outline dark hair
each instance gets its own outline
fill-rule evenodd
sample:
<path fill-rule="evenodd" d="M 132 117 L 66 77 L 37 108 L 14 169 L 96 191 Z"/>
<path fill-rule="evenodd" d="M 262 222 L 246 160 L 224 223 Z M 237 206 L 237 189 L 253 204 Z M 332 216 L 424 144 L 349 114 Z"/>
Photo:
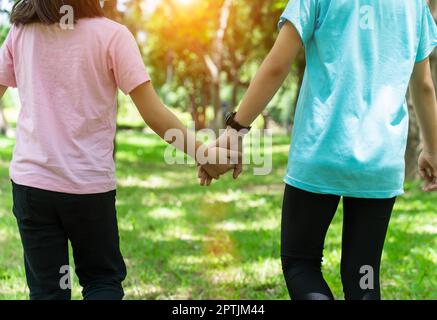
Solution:
<path fill-rule="evenodd" d="M 75 21 L 84 18 L 100 17 L 104 15 L 103 10 L 101 7 L 99 0 L 19 0 L 14 3 L 11 15 L 11 24 L 21 24 L 23 25 L 36 22 L 47 24 L 51 24 L 59 22 L 61 18 L 60 10 L 62 6 L 67 5 L 71 6 L 74 11 L 74 17 Z"/>

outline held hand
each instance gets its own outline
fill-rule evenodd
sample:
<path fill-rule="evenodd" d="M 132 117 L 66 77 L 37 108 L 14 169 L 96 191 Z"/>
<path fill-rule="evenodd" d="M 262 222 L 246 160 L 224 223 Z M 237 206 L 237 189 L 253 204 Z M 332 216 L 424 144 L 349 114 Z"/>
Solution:
<path fill-rule="evenodd" d="M 212 182 L 213 178 L 208 174 L 206 170 L 201 167 L 203 166 L 198 166 L 198 175 L 199 181 L 201 186 L 210 186 Z"/>
<path fill-rule="evenodd" d="M 208 171 L 220 172 L 222 170 L 223 173 L 218 175 L 222 175 L 227 172 L 233 170 L 233 176 L 236 180 L 241 173 L 242 171 L 242 166 L 243 165 L 239 164 L 237 165 L 231 165 L 227 167 L 229 168 L 222 167 L 224 168 L 207 168 L 210 166 L 214 167 L 213 166 L 215 165 L 199 166 L 198 169 L 198 177 L 200 181 L 200 185 L 203 186 L 210 186 L 214 178 L 209 174 L 208 175 Z M 219 177 L 215 179 L 219 181 Z"/>
<path fill-rule="evenodd" d="M 243 143 L 243 139 L 244 135 L 231 128 L 228 127 L 225 131 L 211 146 L 214 146 L 231 150 L 231 152 L 238 152 L 239 156 L 239 160 L 236 164 L 233 173 L 233 179 L 237 179 L 240 174 L 242 173 L 243 169 L 242 165 Z"/>
<path fill-rule="evenodd" d="M 426 192 L 430 192 L 437 191 L 437 153 L 432 153 L 425 150 L 421 154 L 419 158 L 419 171 L 420 175 L 425 182 L 423 189 Z"/>
<path fill-rule="evenodd" d="M 218 147 L 214 146 L 218 143 L 214 142 L 208 149 L 208 163 L 203 164 L 199 164 L 198 172 L 198 176 L 200 180 L 200 185 L 205 186 L 209 186 L 212 182 L 213 179 L 219 179 L 219 177 L 229 171 L 233 170 L 233 174 L 234 178 L 238 177 L 242 170 L 242 156 L 241 152 Z"/>
<path fill-rule="evenodd" d="M 221 175 L 225 174 L 229 171 L 234 170 L 235 166 L 236 165 L 224 165 L 218 164 L 214 165 L 206 164 L 208 165 L 199 166 L 198 171 L 198 176 L 200 180 L 200 185 L 203 186 L 207 186 L 211 185 L 213 179 L 219 180 Z"/>

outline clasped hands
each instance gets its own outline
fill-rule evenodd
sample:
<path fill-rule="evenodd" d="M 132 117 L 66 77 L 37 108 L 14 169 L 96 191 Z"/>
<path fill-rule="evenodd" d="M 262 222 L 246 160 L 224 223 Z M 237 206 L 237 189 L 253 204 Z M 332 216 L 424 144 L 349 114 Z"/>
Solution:
<path fill-rule="evenodd" d="M 219 138 L 207 147 L 208 156 L 206 161 L 198 162 L 198 176 L 201 186 L 209 186 L 215 178 L 217 180 L 223 175 L 230 171 L 233 171 L 233 178 L 236 180 L 243 170 L 242 164 L 243 154 L 243 135 L 235 130 L 230 128 L 228 128 Z"/>

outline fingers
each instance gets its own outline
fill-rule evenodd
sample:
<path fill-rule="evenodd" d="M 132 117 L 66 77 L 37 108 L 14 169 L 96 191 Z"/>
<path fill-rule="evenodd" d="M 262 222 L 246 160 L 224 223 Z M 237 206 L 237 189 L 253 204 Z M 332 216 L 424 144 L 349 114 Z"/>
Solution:
<path fill-rule="evenodd" d="M 435 155 L 422 151 L 418 161 L 419 165 L 419 173 L 421 177 L 424 181 L 423 191 L 428 192 L 437 192 L 437 159 Z"/>
<path fill-rule="evenodd" d="M 213 166 L 205 165 L 203 168 L 209 177 L 214 178 L 212 179 L 216 179 L 218 180 L 219 178 L 219 174 L 220 176 L 219 172 L 218 172 L 211 167 Z"/>
<path fill-rule="evenodd" d="M 230 171 L 234 171 L 234 177 L 238 177 L 239 173 L 241 172 L 241 168 L 237 168 L 237 166 L 232 164 L 227 164 L 209 165 L 210 164 L 199 167 L 198 172 L 198 177 L 200 181 L 200 186 L 208 186 L 212 184 L 213 179 L 219 180 L 220 176 Z"/>
<path fill-rule="evenodd" d="M 430 185 L 425 185 L 423 189 L 426 192 L 436 192 L 437 190 L 437 184 L 428 184 Z"/>
<path fill-rule="evenodd" d="M 199 167 L 198 175 L 200 180 L 200 185 L 203 186 L 210 186 L 212 183 L 213 179 L 219 180 L 221 173 L 212 166 L 204 165 L 206 166 Z"/>
<path fill-rule="evenodd" d="M 214 147 L 210 149 L 210 157 L 211 155 L 210 163 L 203 164 L 199 166 L 198 175 L 200 182 L 201 186 L 209 186 L 212 182 L 213 179 L 219 180 L 220 176 L 232 170 L 234 179 L 238 178 L 242 171 L 242 153 L 238 151 Z"/>
<path fill-rule="evenodd" d="M 424 184 L 423 190 L 426 192 L 436 192 L 437 190 L 437 177 L 434 177 L 434 175 L 431 181 L 426 181 L 425 186 Z"/>
<path fill-rule="evenodd" d="M 198 178 L 201 179 L 202 178 L 204 174 L 204 169 L 203 171 L 202 167 L 199 166 L 198 169 Z"/>
<path fill-rule="evenodd" d="M 207 178 L 206 175 L 201 175 L 200 178 L 200 184 L 201 186 L 205 186 Z"/>
<path fill-rule="evenodd" d="M 206 186 L 210 186 L 212 182 L 213 179 L 212 178 L 208 176 L 206 179 Z"/>
<path fill-rule="evenodd" d="M 217 140 L 209 144 L 207 150 L 207 160 L 201 163 L 201 169 L 199 169 L 198 177 L 202 186 L 211 184 L 213 179 L 219 180 L 220 176 L 230 171 L 233 171 L 233 178 L 236 180 L 243 170 L 242 165 L 243 160 L 242 145 L 242 137 L 231 131 L 227 131 L 220 136 Z"/>
<path fill-rule="evenodd" d="M 429 166 L 421 166 L 419 169 L 419 173 L 421 177 L 425 182 L 425 183 L 423 187 L 423 191 L 428 192 L 433 192 L 437 191 L 437 174 L 435 174 L 433 169 Z"/>
<path fill-rule="evenodd" d="M 199 167 L 198 172 L 198 176 L 200 180 L 200 185 L 203 186 L 209 186 L 211 184 L 212 180 L 205 170 L 201 167 Z"/>
<path fill-rule="evenodd" d="M 233 174 L 233 178 L 236 179 L 237 179 L 242 172 L 243 170 L 242 164 L 237 164 L 234 169 Z"/>

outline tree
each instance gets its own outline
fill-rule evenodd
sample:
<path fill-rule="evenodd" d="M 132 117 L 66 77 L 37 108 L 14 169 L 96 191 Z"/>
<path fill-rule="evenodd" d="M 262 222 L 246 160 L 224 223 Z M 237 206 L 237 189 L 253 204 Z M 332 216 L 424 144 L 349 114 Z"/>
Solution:
<path fill-rule="evenodd" d="M 233 110 L 240 102 L 242 88 L 246 88 L 256 69 L 273 44 L 277 33 L 277 23 L 279 16 L 286 4 L 286 1 L 262 0 L 229 0 L 215 1 L 209 0 L 195 1 L 190 5 L 182 5 L 176 0 L 163 0 L 147 23 L 148 39 L 147 62 L 152 68 L 154 82 L 166 86 L 168 90 L 178 91 L 181 86 L 184 90 L 186 104 L 191 112 L 197 128 L 202 128 L 206 125 L 205 120 L 206 107 L 211 106 L 213 111 L 212 127 L 222 128 L 224 111 Z"/>
<path fill-rule="evenodd" d="M 226 75 L 226 80 L 231 89 L 231 93 L 229 98 L 230 112 L 237 106 L 241 98 L 241 89 L 246 89 L 257 68 L 273 45 L 277 34 L 277 25 L 280 15 L 285 7 L 287 1 L 241 0 L 235 0 L 231 7 L 228 28 L 225 39 L 226 49 L 225 53 L 226 57 L 224 65 L 224 71 Z M 270 117 L 270 111 L 278 108 L 273 101 L 263 114 L 265 127 L 267 127 Z M 280 121 L 280 116 L 283 112 L 275 113 L 275 119 Z M 284 88 L 290 89 L 290 81 L 284 85 Z M 279 95 L 290 93 L 281 89 Z M 298 79 L 293 72 L 292 80 Z"/>

